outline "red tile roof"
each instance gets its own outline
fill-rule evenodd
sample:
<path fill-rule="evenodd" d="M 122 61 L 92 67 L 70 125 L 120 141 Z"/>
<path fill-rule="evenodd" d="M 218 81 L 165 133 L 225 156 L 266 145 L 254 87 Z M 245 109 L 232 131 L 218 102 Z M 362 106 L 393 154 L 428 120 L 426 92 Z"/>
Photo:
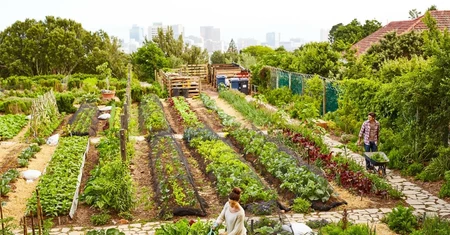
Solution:
<path fill-rule="evenodd" d="M 357 50 L 357 55 L 363 54 L 369 49 L 371 45 L 380 41 L 387 33 L 395 31 L 399 35 L 409 32 L 413 30 L 419 31 L 428 29 L 422 21 L 423 16 L 417 18 L 412 20 L 400 21 L 395 21 L 391 22 L 370 35 L 364 38 L 352 46 L 352 48 Z M 450 10 L 436 10 L 434 11 L 430 11 L 431 16 L 436 20 L 439 29 L 444 30 L 445 28 L 450 29 Z"/>

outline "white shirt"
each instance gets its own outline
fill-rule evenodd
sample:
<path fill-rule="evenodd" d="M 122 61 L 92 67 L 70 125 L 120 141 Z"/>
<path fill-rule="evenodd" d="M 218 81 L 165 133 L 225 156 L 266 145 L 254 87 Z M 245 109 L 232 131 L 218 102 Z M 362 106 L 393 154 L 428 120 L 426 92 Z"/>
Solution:
<path fill-rule="evenodd" d="M 221 213 L 217 219 L 215 223 L 220 224 L 225 220 L 226 224 L 226 227 L 227 235 L 246 235 L 247 231 L 244 225 L 245 213 L 244 209 L 239 205 L 239 211 L 235 212 L 230 211 L 231 207 L 229 203 L 230 202 L 227 202 L 224 207 Z"/>

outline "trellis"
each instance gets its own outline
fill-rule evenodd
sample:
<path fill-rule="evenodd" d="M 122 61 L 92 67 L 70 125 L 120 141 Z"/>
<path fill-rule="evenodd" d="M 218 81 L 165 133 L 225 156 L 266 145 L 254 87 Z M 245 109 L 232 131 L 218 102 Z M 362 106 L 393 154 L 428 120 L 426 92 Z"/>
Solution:
<path fill-rule="evenodd" d="M 48 134 L 50 134 L 45 131 L 48 130 L 48 126 L 52 126 L 52 124 L 58 120 L 60 115 L 58 109 L 56 99 L 52 89 L 50 91 L 41 96 L 40 96 L 32 101 L 31 111 L 30 132 L 33 137 L 44 137 Z"/>
<path fill-rule="evenodd" d="M 338 89 L 337 82 L 333 79 L 323 77 L 319 75 L 305 74 L 292 72 L 269 66 L 265 66 L 264 68 L 270 70 L 270 79 L 269 83 L 271 89 L 273 89 L 285 87 L 289 87 L 293 94 L 303 95 L 304 93 L 305 85 L 307 80 L 317 76 L 323 81 L 323 96 L 321 113 L 323 114 L 337 110 L 338 106 L 338 102 L 337 104 L 339 90 Z"/>

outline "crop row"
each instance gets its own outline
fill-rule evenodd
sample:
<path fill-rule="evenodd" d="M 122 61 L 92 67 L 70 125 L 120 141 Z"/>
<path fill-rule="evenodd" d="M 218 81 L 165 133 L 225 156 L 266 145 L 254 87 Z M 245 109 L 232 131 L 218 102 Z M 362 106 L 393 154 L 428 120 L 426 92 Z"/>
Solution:
<path fill-rule="evenodd" d="M 146 96 L 142 99 L 139 107 L 140 121 L 140 128 L 145 130 L 146 132 L 155 133 L 159 131 L 168 130 L 168 125 L 165 118 L 160 102 L 155 94 L 154 95 Z"/>
<path fill-rule="evenodd" d="M 19 172 L 15 169 L 10 169 L 2 175 L 0 175 L 0 196 L 5 196 L 10 192 L 11 188 L 10 183 L 14 182 L 17 178 L 19 176 Z"/>
<path fill-rule="evenodd" d="M 19 114 L 15 115 L 11 114 L 6 114 L 8 115 L 1 115 L 0 118 L 0 140 L 3 140 L 10 139 L 16 136 L 28 122 L 25 118 L 25 115 Z"/>
<path fill-rule="evenodd" d="M 83 104 L 79 109 L 73 116 L 69 121 L 70 127 L 72 134 L 81 136 L 85 135 L 89 135 L 90 130 L 93 123 L 96 119 L 96 115 L 98 110 L 96 106 L 85 104 Z"/>
<path fill-rule="evenodd" d="M 29 160 L 34 157 L 36 153 L 40 151 L 41 148 L 36 144 L 34 143 L 32 144 L 24 150 L 21 153 L 18 157 L 18 163 L 20 167 L 24 167 L 28 166 Z"/>
<path fill-rule="evenodd" d="M 188 142 L 190 147 L 194 148 L 201 157 L 200 162 L 207 174 L 212 173 L 215 177 L 217 189 L 220 197 L 225 200 L 231 188 L 237 186 L 242 188 L 245 193 L 241 198 L 241 203 L 248 203 L 262 201 L 269 201 L 277 198 L 276 192 L 267 188 L 252 169 L 240 159 L 239 155 L 228 145 L 221 140 L 207 129 L 187 129 L 184 134 L 184 139 Z"/>
<path fill-rule="evenodd" d="M 204 215 L 204 211 L 199 210 L 201 207 L 198 200 L 187 165 L 182 160 L 182 152 L 177 150 L 177 145 L 173 138 L 168 136 L 157 136 L 151 139 L 151 167 L 153 172 L 154 178 L 155 191 L 157 192 L 157 199 L 160 211 L 160 217 L 166 219 L 170 218 L 174 215 L 179 215 L 178 213 L 186 214 L 186 212 L 195 215 Z"/>
<path fill-rule="evenodd" d="M 169 105 L 175 108 L 179 117 L 178 118 L 179 121 L 184 123 L 184 126 L 189 127 L 202 127 L 203 125 L 198 119 L 195 113 L 190 108 L 184 97 L 172 97 L 174 98 L 169 98 Z"/>
<path fill-rule="evenodd" d="M 40 199 L 44 214 L 48 216 L 55 216 L 68 214 L 73 201 L 80 171 L 84 158 L 89 138 L 85 137 L 72 136 L 74 137 L 68 137 L 60 138 L 58 146 L 55 151 L 45 173 L 41 178 L 37 186 L 40 195 Z M 33 194 L 32 198 L 29 199 L 26 210 L 34 212 L 36 211 L 36 194 Z"/>
<path fill-rule="evenodd" d="M 276 135 L 275 137 L 279 138 L 284 141 L 288 146 L 292 146 L 293 150 L 312 162 L 320 158 L 321 167 L 326 171 L 328 179 L 334 180 L 345 187 L 347 187 L 359 194 L 365 194 L 372 193 L 383 196 L 388 192 L 394 198 L 399 198 L 402 194 L 394 189 L 386 181 L 375 175 L 367 173 L 353 160 L 340 157 L 334 157 L 329 152 L 327 147 L 321 138 L 311 130 L 301 126 L 295 127 L 286 123 L 284 118 L 265 110 L 254 103 L 250 103 L 239 93 L 232 91 L 220 91 L 220 97 L 222 97 L 241 113 L 256 124 L 255 120 L 266 120 L 265 124 L 269 125 L 272 129 L 283 129 L 285 135 Z"/>
<path fill-rule="evenodd" d="M 122 161 L 120 153 L 120 140 L 117 136 L 117 128 L 112 128 L 104 132 L 105 136 L 96 147 L 99 154 L 99 164 L 91 171 L 90 176 L 82 194 L 80 199 L 89 205 L 104 210 L 112 209 L 119 212 L 128 211 L 133 207 L 133 195 L 132 178 L 128 166 L 129 165 L 128 161 Z M 134 148 L 129 143 L 127 146 L 127 153 L 131 153 L 130 148 Z"/>
<path fill-rule="evenodd" d="M 266 170 L 273 176 L 281 181 L 280 187 L 288 190 L 297 196 L 311 201 L 320 200 L 324 202 L 328 201 L 333 191 L 326 179 L 315 174 L 310 171 L 304 166 L 299 168 L 297 160 L 292 157 L 285 152 L 280 150 L 276 144 L 268 141 L 266 137 L 262 134 L 258 134 L 256 131 L 244 129 L 240 129 L 230 132 L 230 135 L 242 146 L 245 153 L 254 155 L 257 159 L 258 163 L 262 164 Z"/>

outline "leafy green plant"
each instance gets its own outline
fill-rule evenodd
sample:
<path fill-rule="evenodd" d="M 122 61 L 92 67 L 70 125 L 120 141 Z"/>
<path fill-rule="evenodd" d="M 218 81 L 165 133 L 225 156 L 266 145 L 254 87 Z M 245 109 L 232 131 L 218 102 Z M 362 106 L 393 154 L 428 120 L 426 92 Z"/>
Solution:
<path fill-rule="evenodd" d="M 398 233 L 403 234 L 408 234 L 412 232 L 413 230 L 417 228 L 418 224 L 417 218 L 413 215 L 413 209 L 410 207 L 404 207 L 400 205 L 393 209 L 392 212 L 388 213 L 384 219 L 383 218 L 383 222 L 387 223 L 388 227 L 392 230 Z"/>
<path fill-rule="evenodd" d="M 102 229 L 100 230 L 91 230 L 86 233 L 86 235 L 125 235 L 125 233 L 121 232 L 116 228 L 110 228 L 106 230 Z"/>
<path fill-rule="evenodd" d="M 268 190 L 264 184 L 259 179 L 255 172 L 247 165 L 240 160 L 236 152 L 228 145 L 222 141 L 217 139 L 211 140 L 205 140 L 200 136 L 196 136 L 189 140 L 189 145 L 196 150 L 198 154 L 202 157 L 206 167 L 205 171 L 208 173 L 212 173 L 217 179 L 216 183 L 218 192 L 222 198 L 226 198 L 231 188 L 236 187 L 240 187 L 245 192 L 241 197 L 241 203 L 247 203 L 255 201 L 269 201 L 276 198 L 276 193 L 272 190 Z M 212 136 L 210 132 L 207 136 Z"/>
<path fill-rule="evenodd" d="M 432 159 L 430 164 L 418 175 L 416 177 L 421 180 L 426 181 L 435 181 L 443 178 L 446 171 L 450 170 L 450 158 L 448 157 L 450 154 L 450 148 L 446 148 L 442 147 L 439 150 L 439 156 L 435 158 Z"/>
<path fill-rule="evenodd" d="M 55 216 L 68 214 L 71 207 L 77 184 L 84 153 L 85 153 L 88 141 L 88 137 L 82 137 L 74 136 L 72 137 L 68 137 L 60 138 L 59 143 L 57 148 L 52 156 L 52 159 L 47 168 L 46 173 L 41 178 L 38 184 L 39 193 L 44 214 L 48 216 Z M 27 211 L 36 212 L 36 193 L 28 200 L 27 207 Z"/>
<path fill-rule="evenodd" d="M 90 220 L 93 225 L 98 226 L 104 225 L 106 224 L 110 221 L 111 217 L 110 215 L 104 212 L 101 212 L 103 213 L 92 215 L 90 219 Z"/>
<path fill-rule="evenodd" d="M 421 163 L 415 162 L 408 166 L 408 168 L 403 172 L 407 175 L 414 176 L 422 172 L 424 168 L 424 165 Z"/>
<path fill-rule="evenodd" d="M 157 96 L 153 95 L 144 96 L 139 106 L 140 123 L 139 121 L 141 130 L 145 130 L 151 133 L 156 133 L 160 131 L 168 130 L 168 125 L 164 115 L 164 113 L 159 100 Z"/>
<path fill-rule="evenodd" d="M 311 207 L 311 203 L 308 201 L 302 198 L 296 198 L 293 203 L 292 208 L 293 211 L 297 213 L 307 213 L 309 212 Z"/>
<path fill-rule="evenodd" d="M 89 205 L 91 205 L 103 210 L 112 209 L 119 212 L 128 211 L 134 206 L 133 195 L 134 190 L 132 184 L 132 180 L 130 172 L 128 168 L 128 163 L 122 161 L 120 154 L 120 141 L 116 134 L 117 129 L 112 129 L 105 132 L 105 136 L 100 142 L 97 147 L 99 153 L 100 163 L 92 171 L 80 200 L 84 201 Z M 131 148 L 128 144 L 126 148 Z"/>
<path fill-rule="evenodd" d="M 446 171 L 445 173 L 444 180 L 445 180 L 443 185 L 442 186 L 440 190 L 439 195 L 440 198 L 449 197 L 450 195 L 450 171 Z"/>
<path fill-rule="evenodd" d="M 187 219 L 183 218 L 175 223 L 169 223 L 161 225 L 161 227 L 156 229 L 155 234 L 156 235 L 186 235 L 193 234 L 191 235 L 198 234 L 196 235 L 204 234 L 208 234 L 209 231 L 212 225 L 211 221 L 206 222 L 202 222 L 199 218 L 197 221 L 192 221 L 194 220 L 188 221 Z"/>
<path fill-rule="evenodd" d="M 16 115 L 9 114 L 5 115 L 1 115 L 0 118 L 0 140 L 3 140 L 10 139 L 16 136 L 20 131 L 27 123 L 28 122 L 25 118 L 25 115 L 20 114 Z"/>

